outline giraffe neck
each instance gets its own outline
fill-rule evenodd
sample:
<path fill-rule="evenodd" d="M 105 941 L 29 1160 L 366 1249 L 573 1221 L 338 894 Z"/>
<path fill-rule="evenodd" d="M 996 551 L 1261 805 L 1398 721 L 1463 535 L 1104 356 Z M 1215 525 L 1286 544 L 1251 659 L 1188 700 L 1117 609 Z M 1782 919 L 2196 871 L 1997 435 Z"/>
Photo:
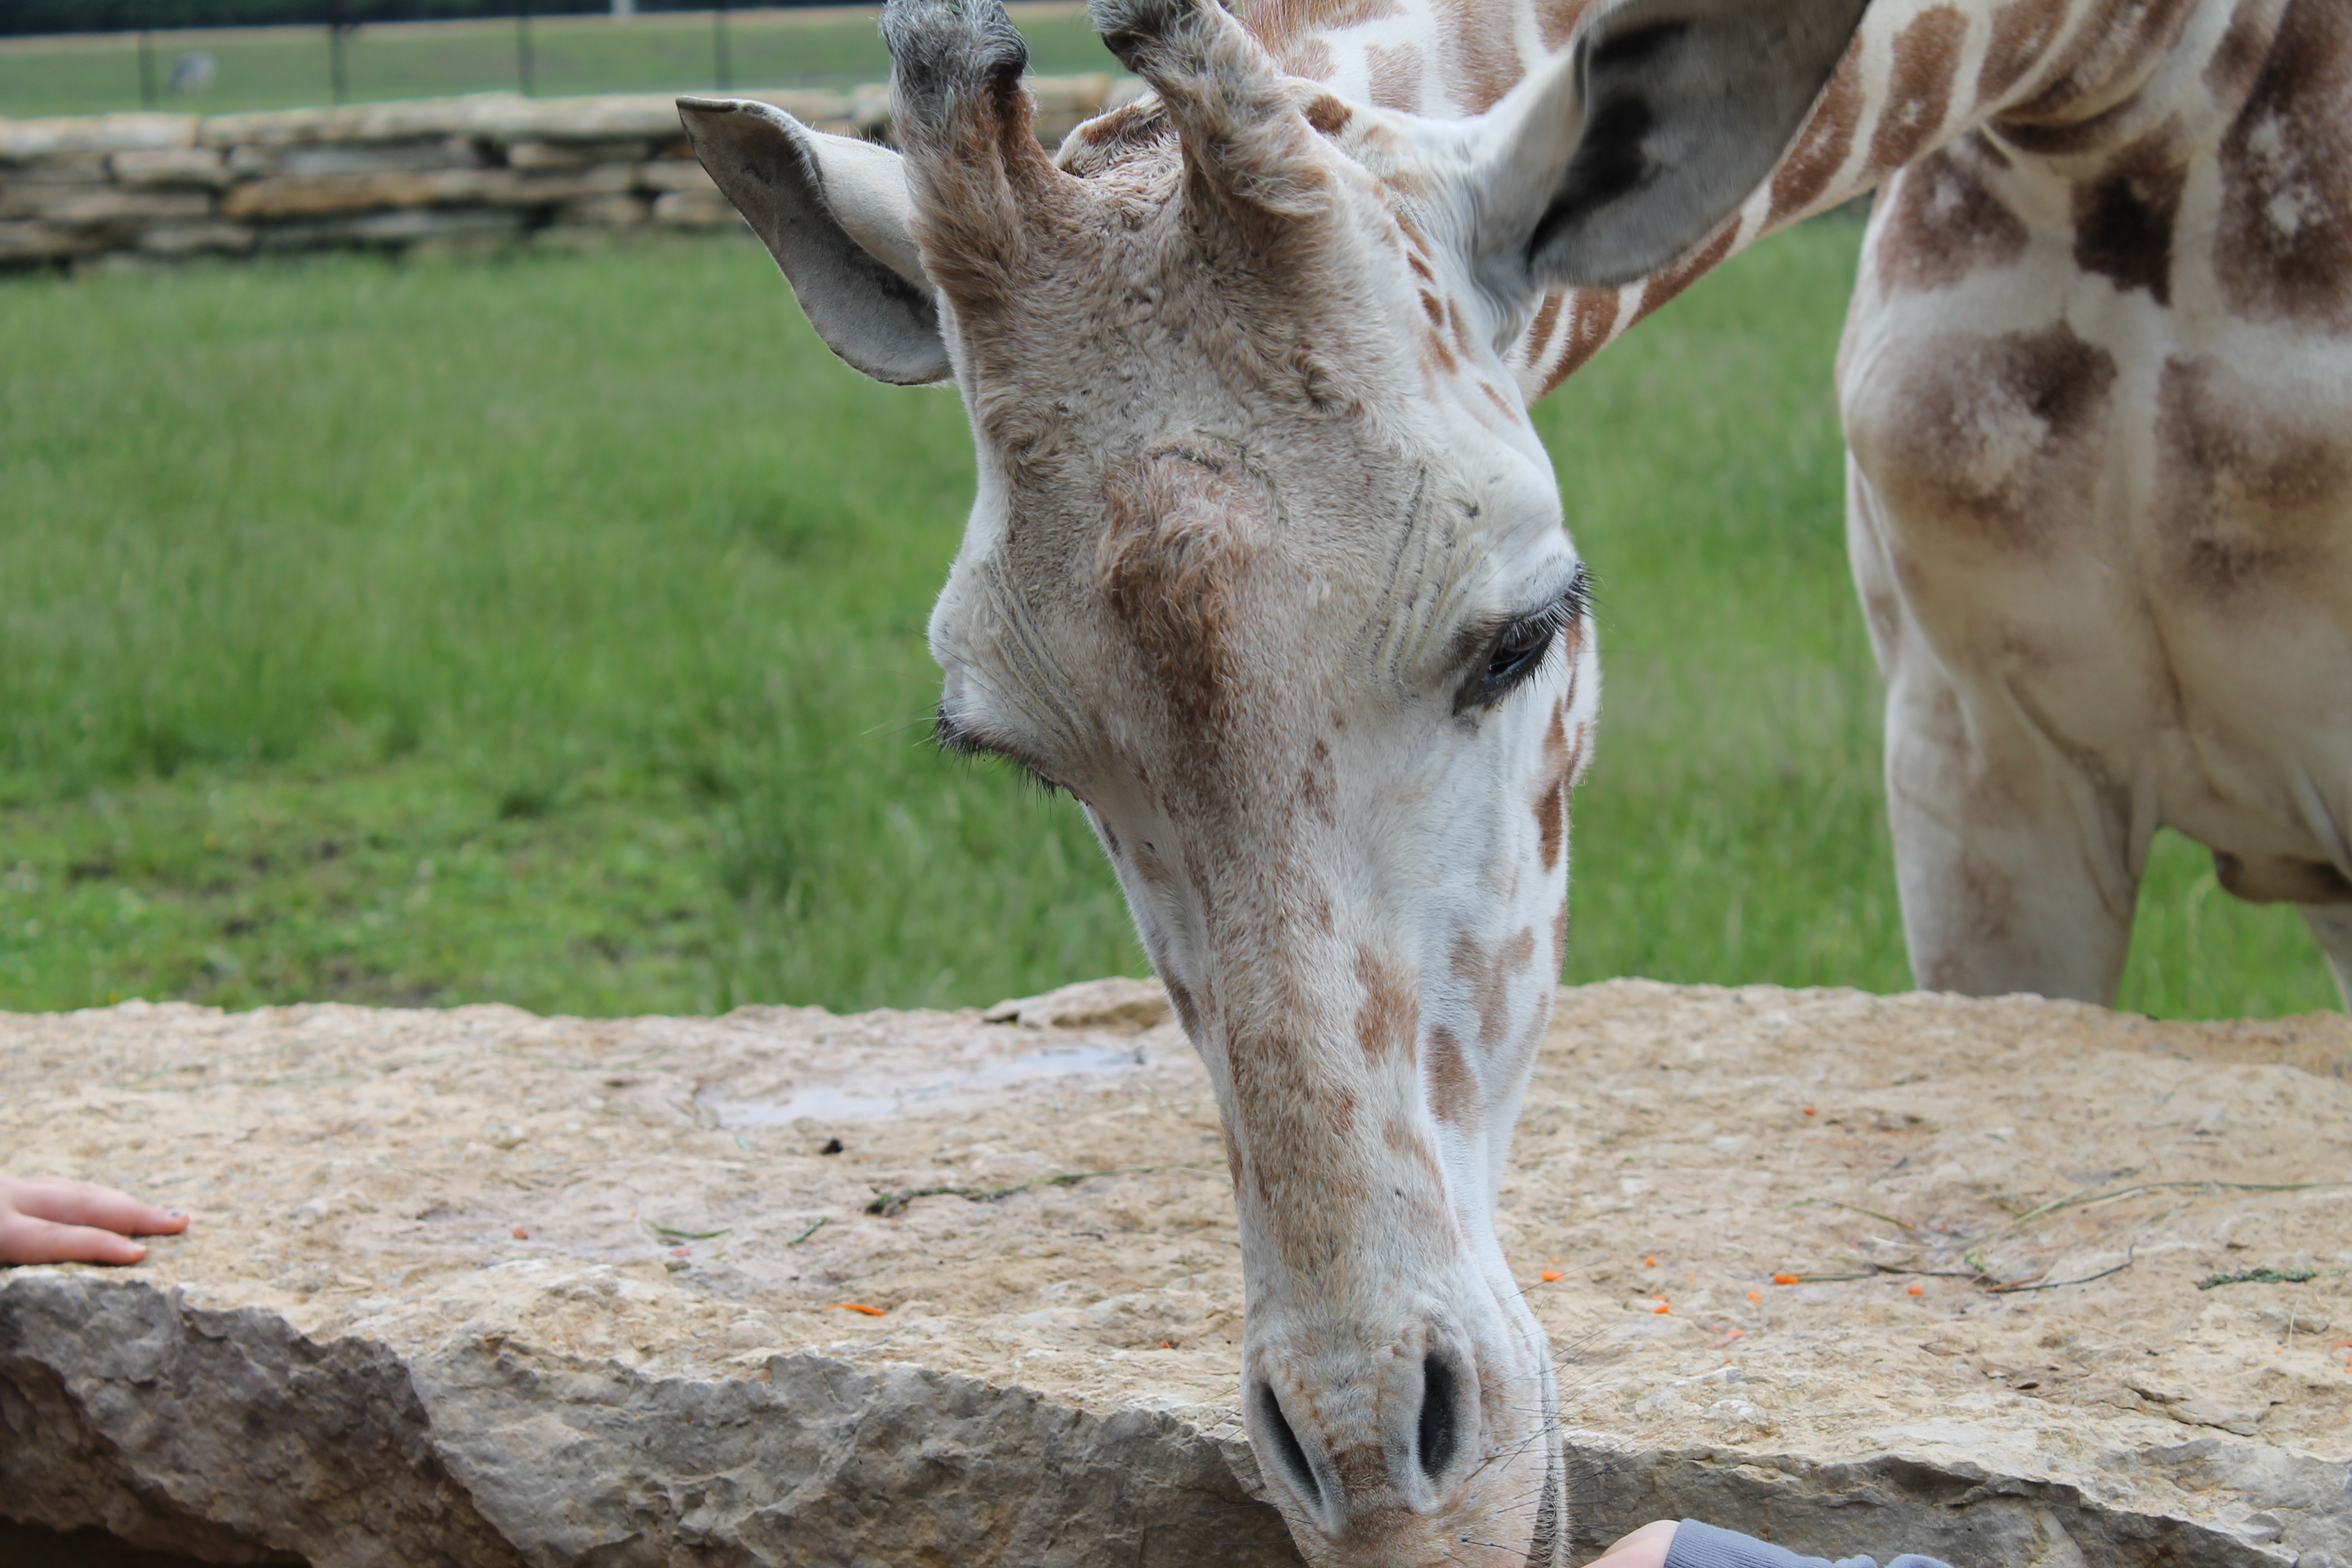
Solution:
<path fill-rule="evenodd" d="M 1788 225 L 1864 194 L 1895 171 L 1990 123 L 2018 127 L 2024 152 L 2041 146 L 2077 157 L 2161 113 L 2166 83 L 2194 79 L 2212 56 L 2263 48 L 2290 0 L 1873 0 L 1852 46 L 1776 169 L 1736 215 L 1676 263 L 1622 289 L 1565 290 L 1546 300 L 1521 340 L 1512 365 L 1529 401 L 1546 394 L 1623 331 L 1748 245 Z M 1272 0 L 1251 15 L 1249 26 L 1287 70 L 1379 107 L 1441 118 L 1484 112 L 1538 60 L 1564 47 L 1596 0 Z"/>

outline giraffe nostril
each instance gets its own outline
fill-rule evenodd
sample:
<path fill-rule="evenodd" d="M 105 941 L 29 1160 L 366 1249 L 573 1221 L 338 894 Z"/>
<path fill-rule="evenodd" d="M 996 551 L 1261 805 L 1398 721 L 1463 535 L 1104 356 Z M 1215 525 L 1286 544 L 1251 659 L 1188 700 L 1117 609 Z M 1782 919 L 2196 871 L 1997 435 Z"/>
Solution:
<path fill-rule="evenodd" d="M 1277 1458 L 1291 1483 L 1316 1508 L 1321 1506 L 1320 1487 L 1299 1441 L 1270 1384 L 1261 1384 L 1258 1390 L 1261 1416 L 1271 1436 Z"/>
<path fill-rule="evenodd" d="M 1450 1463 L 1457 1446 L 1456 1382 L 1450 1362 L 1433 1354 L 1424 1360 L 1424 1395 L 1418 1424 L 1418 1447 L 1420 1462 L 1425 1474 L 1433 1483 Z"/>

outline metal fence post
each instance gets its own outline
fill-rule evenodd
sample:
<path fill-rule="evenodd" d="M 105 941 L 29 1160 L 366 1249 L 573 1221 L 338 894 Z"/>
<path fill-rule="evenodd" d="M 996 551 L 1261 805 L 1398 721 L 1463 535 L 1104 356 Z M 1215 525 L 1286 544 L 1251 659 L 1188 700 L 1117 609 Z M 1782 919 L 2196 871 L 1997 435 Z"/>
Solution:
<path fill-rule="evenodd" d="M 723 91 L 731 86 L 730 61 L 725 5 L 714 5 L 712 12 L 714 62 L 717 87 Z"/>
<path fill-rule="evenodd" d="M 329 12 L 328 35 L 332 102 L 338 106 L 344 104 L 348 97 L 348 77 L 346 55 L 347 36 L 350 26 L 350 0 L 335 0 Z"/>
<path fill-rule="evenodd" d="M 141 0 L 131 14 L 137 26 L 137 64 L 142 108 L 151 110 L 155 107 L 156 92 L 152 61 L 152 33 L 153 23 L 153 0 Z"/>
<path fill-rule="evenodd" d="M 519 4 L 516 15 L 516 42 L 518 76 L 520 92 L 525 96 L 535 96 L 535 62 L 530 28 L 530 17 L 527 4 Z"/>

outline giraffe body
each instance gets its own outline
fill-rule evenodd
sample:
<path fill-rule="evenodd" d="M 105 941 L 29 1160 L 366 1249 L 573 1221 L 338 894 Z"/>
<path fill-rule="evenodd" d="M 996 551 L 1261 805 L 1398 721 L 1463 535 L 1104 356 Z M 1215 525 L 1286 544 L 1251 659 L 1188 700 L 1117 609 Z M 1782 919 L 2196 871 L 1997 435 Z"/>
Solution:
<path fill-rule="evenodd" d="M 1889 690 L 1887 780 L 1908 936 L 1920 984 L 1979 994 L 2028 991 L 2105 1003 L 2115 995 L 2153 831 L 2168 826 L 2212 849 L 2223 886 L 2242 898 L 2300 903 L 2343 984 L 2352 983 L 2352 15 L 2322 0 L 2209 0 L 2189 11 L 2135 89 L 2092 118 L 2056 124 L 2012 109 L 1895 176 L 1880 194 L 1841 359 L 1853 563 Z"/>
<path fill-rule="evenodd" d="M 1567 1485 L 1549 1349 L 1496 1237 L 1494 1202 L 1564 946 L 1570 792 L 1588 755 L 1600 689 L 1582 569 L 1526 404 L 1740 246 L 1932 156 L 2014 103 L 2091 115 L 2126 101 L 2174 58 L 2193 0 L 1633 0 L 1485 5 L 1474 0 L 1271 0 L 1243 26 L 1213 0 L 1094 0 L 1096 27 L 1155 93 L 1078 128 L 1050 160 L 1032 137 L 1023 44 L 994 0 L 893 0 L 885 13 L 904 155 L 815 133 L 762 104 L 682 100 L 698 154 L 773 252 L 818 331 L 851 364 L 890 382 L 956 381 L 972 418 L 979 493 L 929 636 L 945 674 L 940 739 L 1010 758 L 1081 801 L 1119 876 L 1141 937 L 1216 1088 L 1240 1225 L 1246 1295 L 1242 1404 L 1271 1494 L 1315 1563 L 1549 1568 L 1568 1559 Z M 2086 360 L 2066 341 L 2019 354 L 2027 421 L 1987 402 L 1981 381 L 1904 354 L 1902 311 L 1948 310 L 1944 331 L 2006 342 L 1964 279 L 1863 308 L 1846 361 L 1862 498 L 1903 602 L 1925 635 L 1971 614 L 1966 595 L 1904 575 L 1904 550 L 1969 549 L 1985 583 L 2038 607 L 2116 563 L 2058 540 L 2034 576 L 1976 535 L 1955 545 L 1935 521 L 1968 483 L 2098 486 L 2135 448 L 2119 394 L 2041 393 L 2037 374 Z M 1925 426 L 1872 393 L 1887 374 L 1929 415 L 1966 395 L 1965 417 Z M 1898 631 L 1882 644 L 1900 692 L 1930 638 Z M 1906 259 L 1891 215 L 1872 241 L 1889 276 L 1946 261 Z M 1986 421 L 2008 469 L 1980 478 L 1965 434 Z M 2030 239 L 2004 267 L 2084 268 Z M 1928 184 L 1966 146 L 1897 187 L 1944 213 Z M 2126 227 L 2107 225 L 2109 275 L 2135 265 Z M 2097 645 L 2098 669 L 2134 669 L 2135 647 Z M 2081 683 L 2065 689 L 2095 720 L 2123 723 Z M 1969 272 L 1990 270 L 1973 237 L 1948 253 Z M 2135 527 L 2129 508 L 2092 509 L 2092 526 Z"/>

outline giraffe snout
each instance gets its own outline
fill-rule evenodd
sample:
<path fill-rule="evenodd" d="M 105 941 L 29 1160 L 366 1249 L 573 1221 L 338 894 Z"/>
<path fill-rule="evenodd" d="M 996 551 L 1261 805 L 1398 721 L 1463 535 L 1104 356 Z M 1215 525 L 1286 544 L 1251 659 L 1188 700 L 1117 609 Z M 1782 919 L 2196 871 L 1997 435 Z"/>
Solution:
<path fill-rule="evenodd" d="M 1322 1515 L 1337 1528 L 1362 1511 L 1442 1496 L 1465 1449 L 1464 1436 L 1476 1427 L 1477 1413 L 1469 1401 L 1473 1382 L 1459 1370 L 1453 1352 L 1433 1351 L 1423 1356 L 1416 1372 L 1408 1363 L 1399 1367 L 1401 1384 L 1419 1383 L 1418 1394 L 1409 1386 L 1375 1394 L 1375 1411 L 1410 1410 L 1406 1422 L 1375 1420 L 1372 1431 L 1345 1430 L 1345 1424 L 1321 1419 L 1327 1403 L 1307 1392 L 1293 1388 L 1287 1402 L 1271 1379 L 1258 1380 L 1254 1392 L 1255 1413 L 1265 1436 L 1260 1449 L 1271 1468 L 1309 1512 Z"/>
<path fill-rule="evenodd" d="M 1441 1332 L 1426 1331 L 1388 1350 L 1345 1359 L 1328 1354 L 1288 1365 L 1278 1354 L 1260 1357 L 1245 1393 L 1246 1417 L 1265 1481 L 1310 1562 L 1368 1568 L 1371 1565 L 1488 1562 L 1478 1548 L 1517 1543 L 1493 1562 L 1523 1565 L 1539 1528 L 1528 1500 L 1544 1488 L 1544 1433 L 1493 1429 L 1479 1392 L 1497 1380 L 1482 1374 L 1476 1357 Z M 1529 1455 L 1538 1461 L 1535 1479 L 1519 1473 Z"/>

